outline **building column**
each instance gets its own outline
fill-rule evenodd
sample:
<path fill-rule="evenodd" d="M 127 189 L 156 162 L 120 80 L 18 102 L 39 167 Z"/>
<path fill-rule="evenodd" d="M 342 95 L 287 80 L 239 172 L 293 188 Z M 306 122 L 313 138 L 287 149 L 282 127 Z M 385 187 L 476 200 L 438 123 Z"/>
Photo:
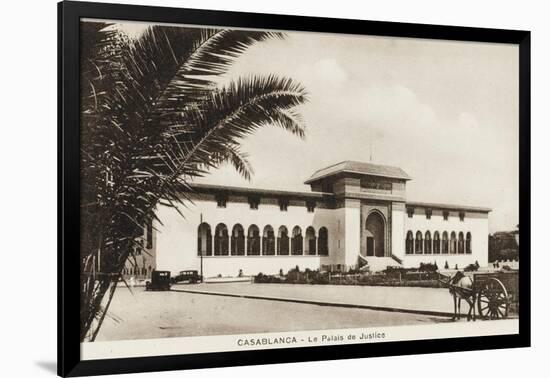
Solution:
<path fill-rule="evenodd" d="M 355 266 L 357 263 L 359 253 L 360 255 L 361 245 L 361 204 L 360 200 L 352 199 L 345 199 L 345 223 L 344 221 L 345 232 L 344 236 L 345 240 L 344 244 L 345 248 L 345 257 L 344 261 L 346 266 Z"/>
<path fill-rule="evenodd" d="M 405 218 L 406 214 L 405 203 L 401 202 L 393 202 L 391 208 L 391 248 L 389 252 L 391 257 L 392 254 L 401 259 L 405 257 L 406 252 L 405 240 L 406 236 L 405 223 Z M 413 254 L 415 250 L 415 241 L 414 239 L 415 235 L 413 235 Z"/>

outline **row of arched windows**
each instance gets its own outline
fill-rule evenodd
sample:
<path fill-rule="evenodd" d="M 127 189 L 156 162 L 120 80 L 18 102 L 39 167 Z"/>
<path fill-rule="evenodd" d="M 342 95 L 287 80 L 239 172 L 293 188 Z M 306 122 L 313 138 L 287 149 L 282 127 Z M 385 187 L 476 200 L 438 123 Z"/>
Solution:
<path fill-rule="evenodd" d="M 417 231 L 415 235 L 409 230 L 406 237 L 406 254 L 465 254 L 471 254 L 472 237 L 470 232 L 467 232 L 465 236 L 463 232 L 458 232 L 458 239 L 455 231 L 451 232 L 450 237 L 447 231 L 443 232 L 440 238 L 440 233 L 435 231 L 432 238 L 430 231 L 426 231 L 424 236 L 421 231 Z"/>
<path fill-rule="evenodd" d="M 289 236 L 288 230 L 284 225 L 278 228 L 277 237 L 272 226 L 266 224 L 261 235 L 259 227 L 253 224 L 249 226 L 246 235 L 243 226 L 239 224 L 234 225 L 230 235 L 226 224 L 220 223 L 216 226 L 212 237 L 211 228 L 208 223 L 202 223 L 198 229 L 198 256 L 242 256 L 247 255 L 251 256 L 266 255 L 315 255 L 328 256 L 328 231 L 326 227 L 319 228 L 317 236 L 314 227 L 307 227 L 304 238 L 300 226 L 296 226 L 291 230 L 293 235 Z"/>

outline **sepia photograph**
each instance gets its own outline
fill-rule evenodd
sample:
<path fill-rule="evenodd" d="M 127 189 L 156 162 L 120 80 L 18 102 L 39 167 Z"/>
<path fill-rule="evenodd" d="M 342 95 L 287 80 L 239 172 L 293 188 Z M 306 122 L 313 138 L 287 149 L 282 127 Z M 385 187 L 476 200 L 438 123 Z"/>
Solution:
<path fill-rule="evenodd" d="M 518 334 L 520 313 L 519 282 L 520 251 L 519 48 L 517 44 L 178 24 L 166 24 L 89 18 L 80 20 L 80 344 L 82 360 L 238 351 Z"/>

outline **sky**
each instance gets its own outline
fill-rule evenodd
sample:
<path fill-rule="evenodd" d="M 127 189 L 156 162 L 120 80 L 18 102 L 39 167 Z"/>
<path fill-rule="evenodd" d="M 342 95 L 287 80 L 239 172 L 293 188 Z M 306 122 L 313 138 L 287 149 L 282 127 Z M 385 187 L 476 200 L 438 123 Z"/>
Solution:
<path fill-rule="evenodd" d="M 245 180 L 229 166 L 222 166 L 199 181 L 206 183 L 272 189 L 310 191 L 309 186 L 302 183 L 318 169 L 345 160 L 356 160 L 401 167 L 413 178 L 407 185 L 407 200 L 489 207 L 492 211 L 489 216 L 489 232 L 514 230 L 519 221 L 518 201 L 519 193 L 518 50 L 516 45 L 371 36 L 338 35 L 325 33 L 288 32 L 285 39 L 262 42 L 247 50 L 220 81 L 220 86 L 240 76 L 275 74 L 291 78 L 304 86 L 309 94 L 309 102 L 299 108 L 306 124 L 306 137 L 302 140 L 278 128 L 268 125 L 242 141 L 242 149 L 248 154 L 255 173 L 250 181 Z M 135 37 L 147 25 L 142 23 L 126 23 L 118 26 Z"/>

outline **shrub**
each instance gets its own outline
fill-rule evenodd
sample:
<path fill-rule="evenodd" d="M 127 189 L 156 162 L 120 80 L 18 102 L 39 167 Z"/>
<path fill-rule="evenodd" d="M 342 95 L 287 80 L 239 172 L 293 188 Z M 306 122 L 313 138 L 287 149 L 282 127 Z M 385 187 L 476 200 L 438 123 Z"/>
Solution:
<path fill-rule="evenodd" d="M 437 264 L 427 263 L 420 263 L 419 271 L 424 272 L 434 272 L 438 270 Z"/>
<path fill-rule="evenodd" d="M 308 272 L 307 277 L 307 282 L 311 284 L 327 284 L 329 283 L 328 274 L 323 272 L 318 271 L 320 270 L 314 270 L 316 271 L 312 271 Z"/>
<path fill-rule="evenodd" d="M 260 272 L 254 278 L 254 282 L 257 283 L 280 283 L 282 282 L 281 278 L 276 276 L 266 275 Z"/>
<path fill-rule="evenodd" d="M 449 266 L 447 261 L 446 260 L 444 267 L 444 269 L 449 269 Z"/>
<path fill-rule="evenodd" d="M 479 264 L 470 264 L 464 268 L 465 273 L 466 272 L 470 272 L 477 271 L 479 268 Z"/>
<path fill-rule="evenodd" d="M 393 279 L 398 279 L 403 276 L 407 273 L 416 270 L 415 268 L 411 268 L 395 267 L 388 266 L 382 273 L 388 278 Z"/>
<path fill-rule="evenodd" d="M 289 271 L 287 274 L 287 282 L 295 283 L 299 281 L 301 273 L 300 274 L 299 267 L 297 266 L 293 269 L 289 270 Z"/>

